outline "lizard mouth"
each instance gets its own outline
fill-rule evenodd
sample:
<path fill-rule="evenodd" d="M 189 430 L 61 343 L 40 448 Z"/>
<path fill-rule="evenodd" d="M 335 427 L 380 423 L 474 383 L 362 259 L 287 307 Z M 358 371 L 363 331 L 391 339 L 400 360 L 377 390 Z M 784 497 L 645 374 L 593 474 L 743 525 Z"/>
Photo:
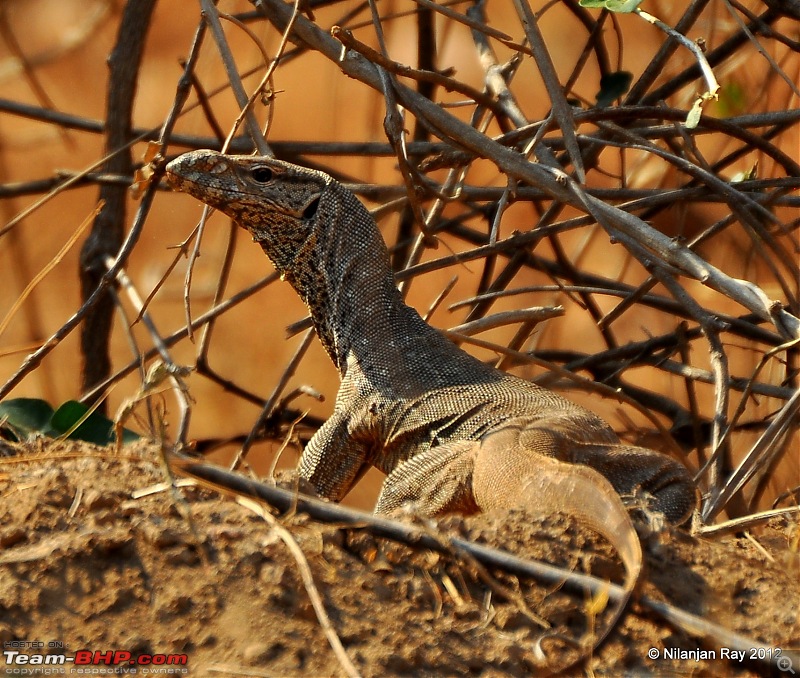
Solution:
<path fill-rule="evenodd" d="M 168 165 L 166 172 L 165 177 L 167 185 L 174 191 L 185 191 L 186 183 L 184 179 L 176 174 L 170 171 L 169 167 Z"/>
<path fill-rule="evenodd" d="M 167 185 L 173 190 L 185 192 L 191 192 L 190 190 L 194 184 L 185 174 L 181 156 L 168 163 L 165 169 L 165 177 Z"/>
<path fill-rule="evenodd" d="M 209 187 L 208 181 L 203 181 L 203 175 L 194 167 L 187 167 L 183 161 L 184 155 L 170 162 L 165 169 L 165 179 L 168 186 L 174 191 L 182 192 L 192 196 L 212 207 L 227 213 L 225 202 L 217 199 L 216 193 L 208 191 Z"/>
<path fill-rule="evenodd" d="M 185 153 L 175 158 L 166 165 L 165 176 L 167 184 L 174 190 L 195 194 L 197 185 L 207 184 L 209 175 L 215 177 L 214 166 L 219 166 L 218 154 L 207 151 Z"/>

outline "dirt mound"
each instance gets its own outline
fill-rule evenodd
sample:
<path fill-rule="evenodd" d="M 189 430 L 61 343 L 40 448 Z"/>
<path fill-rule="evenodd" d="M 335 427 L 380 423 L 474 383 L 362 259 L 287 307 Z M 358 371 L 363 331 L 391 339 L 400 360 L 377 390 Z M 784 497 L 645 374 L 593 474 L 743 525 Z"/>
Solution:
<path fill-rule="evenodd" d="M 8 674 L 20 674 L 22 658 L 44 653 L 77 659 L 65 672 L 119 672 L 120 666 L 87 665 L 97 652 L 130 652 L 132 657 L 152 655 L 151 665 L 136 667 L 140 673 L 160 671 L 193 675 L 286 676 L 343 675 L 344 670 L 327 639 L 308 593 L 311 579 L 336 636 L 360 675 L 528 675 L 541 670 L 541 658 L 574 652 L 572 641 L 601 628 L 611 607 L 480 567 L 476 563 L 375 538 L 366 530 L 317 523 L 299 514 L 279 520 L 305 555 L 299 561 L 273 525 L 251 508 L 184 481 L 178 490 L 170 490 L 156 447 L 128 446 L 122 456 L 84 444 L 40 441 L 26 446 L 4 447 L 0 475 L 0 633 Z M 640 593 L 673 604 L 761 642 L 783 649 L 800 636 L 800 561 L 797 550 L 797 526 L 776 522 L 754 537 L 699 540 L 677 531 L 644 544 L 648 569 Z M 623 622 L 584 667 L 598 675 L 690 673 L 694 675 L 762 675 L 764 665 L 721 659 L 721 651 L 670 627 L 635 602 Z M 623 567 L 602 540 L 565 519 L 533 520 L 521 513 L 442 519 L 435 524 L 443 534 L 466 536 L 522 555 L 619 582 Z M 119 654 L 123 667 L 135 660 Z M 658 651 L 658 659 L 647 658 L 652 647 Z M 698 653 L 714 649 L 716 658 Z"/>

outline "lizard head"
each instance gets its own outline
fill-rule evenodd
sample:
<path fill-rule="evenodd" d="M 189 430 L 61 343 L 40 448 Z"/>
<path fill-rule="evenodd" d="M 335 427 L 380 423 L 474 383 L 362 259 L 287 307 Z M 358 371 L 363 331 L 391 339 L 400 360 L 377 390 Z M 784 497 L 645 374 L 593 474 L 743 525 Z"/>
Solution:
<path fill-rule="evenodd" d="M 291 284 L 309 308 L 319 337 L 335 364 L 342 369 L 350 340 L 341 329 L 354 325 L 356 316 L 375 318 L 374 305 L 398 296 L 389 262 L 389 256 L 377 226 L 367 210 L 351 192 L 324 173 L 266 157 L 224 155 L 209 149 L 185 153 L 167 165 L 167 180 L 172 188 L 188 193 L 230 217 L 259 243 L 283 278 Z"/>
<path fill-rule="evenodd" d="M 197 150 L 180 156 L 167 165 L 167 180 L 172 188 L 188 193 L 230 217 L 241 227 L 248 231 L 262 247 L 281 273 L 290 272 L 299 253 L 311 244 L 318 219 L 318 212 L 332 182 L 331 178 L 320 172 L 295 166 L 269 157 L 243 156 L 227 156 L 211 150 Z"/>

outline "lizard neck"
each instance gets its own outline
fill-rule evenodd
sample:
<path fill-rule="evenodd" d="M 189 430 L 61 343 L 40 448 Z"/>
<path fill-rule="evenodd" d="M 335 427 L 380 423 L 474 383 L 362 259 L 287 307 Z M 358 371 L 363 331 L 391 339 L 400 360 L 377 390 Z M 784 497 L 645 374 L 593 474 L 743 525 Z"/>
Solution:
<path fill-rule="evenodd" d="M 248 226 L 282 275 L 294 288 L 307 306 L 321 342 L 340 373 L 343 382 L 338 397 L 348 399 L 378 396 L 375 402 L 416 401 L 433 389 L 472 384 L 477 380 L 496 381 L 503 375 L 459 349 L 425 322 L 414 309 L 406 305 L 396 287 L 386 246 L 375 222 L 367 210 L 349 190 L 326 177 L 324 183 L 316 175 L 312 200 L 300 200 L 297 208 L 303 215 L 280 216 L 286 211 L 270 210 L 263 228 L 258 224 Z"/>
<path fill-rule="evenodd" d="M 298 249 L 297 255 L 281 273 L 291 283 L 308 307 L 317 333 L 325 349 L 343 377 L 355 362 L 364 370 L 369 369 L 356 356 L 368 354 L 365 344 L 381 346 L 383 355 L 397 345 L 403 322 L 409 312 L 420 317 L 405 305 L 396 287 L 387 249 L 375 222 L 364 206 L 349 191 L 334 183 L 328 187 L 318 207 L 317 224 L 308 238 Z"/>

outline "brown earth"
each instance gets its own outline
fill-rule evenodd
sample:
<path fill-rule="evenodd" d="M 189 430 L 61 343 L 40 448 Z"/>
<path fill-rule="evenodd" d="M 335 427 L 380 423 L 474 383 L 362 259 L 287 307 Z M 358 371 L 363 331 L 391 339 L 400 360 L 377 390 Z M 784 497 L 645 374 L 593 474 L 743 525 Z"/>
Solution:
<path fill-rule="evenodd" d="M 37 652 L 32 642 L 64 644 L 57 652 L 73 657 L 78 650 L 186 654 L 187 666 L 170 670 L 198 676 L 333 676 L 345 674 L 325 636 L 304 585 L 300 566 L 275 528 L 249 508 L 205 488 L 185 485 L 175 492 L 164 489 L 165 474 L 155 446 L 127 446 L 122 456 L 85 444 L 42 440 L 25 445 L 1 445 L 0 476 L 0 635 L 4 651 Z M 279 520 L 301 548 L 331 624 L 357 670 L 364 676 L 435 675 L 525 676 L 542 672 L 538 651 L 555 664 L 570 656 L 570 641 L 603 627 L 611 608 L 499 572 L 482 575 L 466 561 L 374 538 L 364 529 L 346 529 L 297 515 Z M 676 530 L 645 541 L 646 571 L 640 593 L 667 602 L 775 648 L 787 649 L 800 638 L 800 561 L 797 525 L 777 520 L 753 535 L 706 540 Z M 719 645 L 704 645 L 635 604 L 593 657 L 568 673 L 580 675 L 765 675 L 771 667 L 720 659 Z M 532 558 L 618 582 L 623 568 L 599 538 L 565 519 L 534 520 L 517 513 L 438 520 L 440 532 L 465 536 Z M 716 660 L 648 658 L 649 648 L 716 649 Z M 67 666 L 67 673 L 89 668 L 96 676 L 100 668 Z M 8 675 L 18 675 L 23 666 L 5 666 Z"/>

